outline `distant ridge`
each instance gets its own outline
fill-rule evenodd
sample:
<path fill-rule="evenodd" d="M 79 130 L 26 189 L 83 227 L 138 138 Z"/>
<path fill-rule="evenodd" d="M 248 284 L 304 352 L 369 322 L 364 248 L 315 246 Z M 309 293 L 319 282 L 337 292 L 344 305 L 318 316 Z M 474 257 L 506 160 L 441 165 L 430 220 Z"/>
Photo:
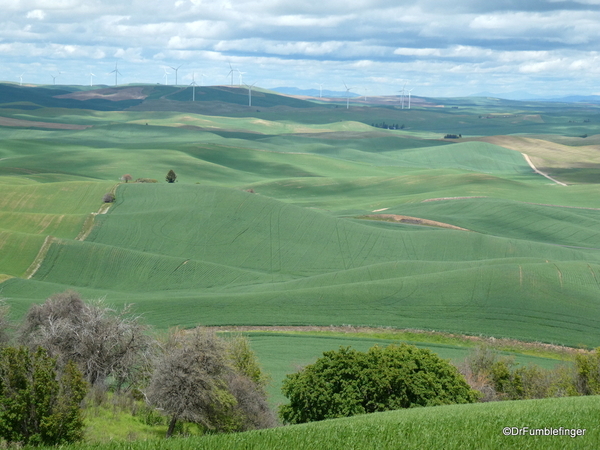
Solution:
<path fill-rule="evenodd" d="M 488 97 L 502 99 L 506 100 L 523 101 L 529 100 L 554 102 L 575 103 L 581 102 L 588 103 L 600 104 L 600 95 L 572 95 L 556 97 L 542 96 L 522 91 L 511 91 L 513 92 L 501 93 L 482 92 L 470 95 L 468 97 Z"/>
<path fill-rule="evenodd" d="M 305 96 L 318 97 L 320 96 L 320 89 L 301 89 L 294 87 L 277 87 L 275 88 L 271 88 L 270 90 L 284 94 L 291 95 Z M 346 91 L 334 91 L 323 89 L 322 94 L 323 97 L 333 97 L 337 98 L 346 96 Z M 350 97 L 358 97 L 361 95 L 351 92 L 349 94 Z"/>

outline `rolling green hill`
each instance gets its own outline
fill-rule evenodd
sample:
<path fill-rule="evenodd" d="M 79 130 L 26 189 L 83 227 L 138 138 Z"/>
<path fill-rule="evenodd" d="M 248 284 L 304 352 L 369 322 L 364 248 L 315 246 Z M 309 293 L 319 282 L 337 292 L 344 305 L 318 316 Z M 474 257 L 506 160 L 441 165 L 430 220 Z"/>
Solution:
<path fill-rule="evenodd" d="M 594 153 L 592 146 L 567 154 L 539 142 L 545 132 L 599 134 L 596 108 L 578 105 L 568 108 L 549 105 L 481 100 L 430 101 L 433 107 L 402 111 L 392 106 L 354 106 L 347 110 L 256 90 L 256 108 L 244 107 L 248 90 L 234 87 L 198 87 L 196 103 L 189 100 L 190 89 L 170 86 L 127 86 L 112 88 L 0 86 L 5 95 L 0 113 L 0 186 L 10 201 L 0 208 L 0 273 L 14 277 L 2 283 L 2 293 L 12 304 L 15 315 L 54 292 L 74 287 L 89 297 L 106 296 L 111 303 L 133 302 L 157 326 L 209 324 L 346 324 L 422 328 L 583 345 L 597 345 L 599 260 L 598 209 L 599 184 L 591 183 L 563 187 L 533 172 L 519 151 L 501 146 L 507 139 L 441 140 L 446 132 L 476 135 L 536 133 L 536 139 L 512 139 L 524 153 L 535 144 L 535 156 L 554 169 L 595 171 L 593 167 L 578 167 L 571 159 Z M 159 180 L 158 184 L 128 184 L 118 187 L 116 202 L 105 215 L 92 216 L 103 196 L 123 174 Z M 367 220 L 374 212 L 428 219 L 464 228 L 469 231 Z M 45 243 L 47 252 L 32 279 L 21 279 Z M 386 130 L 369 126 L 380 122 L 405 124 L 404 130 Z M 178 183 L 170 186 L 162 181 L 170 168 L 178 173 Z M 94 228 L 83 242 L 75 239 L 94 217 Z"/>

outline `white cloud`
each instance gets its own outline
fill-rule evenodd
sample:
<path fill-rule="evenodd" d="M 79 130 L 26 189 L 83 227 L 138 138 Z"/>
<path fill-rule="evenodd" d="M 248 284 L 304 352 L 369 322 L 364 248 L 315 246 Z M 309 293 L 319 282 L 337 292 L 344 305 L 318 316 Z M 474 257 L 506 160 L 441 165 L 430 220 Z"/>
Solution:
<path fill-rule="evenodd" d="M 35 19 L 42 20 L 45 18 L 46 14 L 43 10 L 37 9 L 35 10 L 29 11 L 26 16 L 26 18 L 31 19 Z"/>

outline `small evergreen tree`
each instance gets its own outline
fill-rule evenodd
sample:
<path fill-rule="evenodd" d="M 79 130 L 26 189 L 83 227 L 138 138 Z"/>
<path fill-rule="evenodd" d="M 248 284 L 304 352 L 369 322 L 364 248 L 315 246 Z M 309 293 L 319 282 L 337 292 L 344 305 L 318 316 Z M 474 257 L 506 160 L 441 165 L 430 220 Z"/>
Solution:
<path fill-rule="evenodd" d="M 166 177 L 166 181 L 170 183 L 174 183 L 176 180 L 177 176 L 173 170 L 172 169 L 167 173 Z"/>
<path fill-rule="evenodd" d="M 19 348 L 7 347 L 0 352 L 0 437 L 11 443 L 18 443 L 28 445 L 53 445 L 64 444 L 81 440 L 84 425 L 80 404 L 86 394 L 87 386 L 81 374 L 73 363 L 68 363 L 64 368 L 61 375 L 57 375 L 56 360 L 50 357 L 44 349 L 39 348 L 33 353 L 24 347 Z"/>

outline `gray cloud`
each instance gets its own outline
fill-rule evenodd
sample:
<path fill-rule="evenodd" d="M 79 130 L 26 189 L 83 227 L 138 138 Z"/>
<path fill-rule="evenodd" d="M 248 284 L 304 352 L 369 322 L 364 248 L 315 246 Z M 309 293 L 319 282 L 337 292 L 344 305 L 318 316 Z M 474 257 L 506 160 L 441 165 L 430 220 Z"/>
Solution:
<path fill-rule="evenodd" d="M 164 67 L 182 64 L 181 80 L 190 79 L 194 71 L 206 74 L 206 84 L 227 84 L 228 62 L 246 72 L 245 79 L 258 81 L 261 86 L 292 85 L 309 88 L 319 83 L 336 90 L 343 82 L 367 88 L 371 94 L 395 93 L 398 84 L 409 81 L 416 95 L 462 95 L 484 90 L 500 92 L 526 88 L 534 93 L 555 92 L 598 93 L 595 81 L 599 74 L 599 54 L 595 48 L 600 37 L 600 1 L 499 0 L 495 2 L 482 2 L 478 0 L 420 0 L 409 2 L 378 0 L 302 2 L 287 0 L 143 0 L 108 1 L 104 0 L 3 0 L 4 15 L 0 20 L 0 57 L 3 62 L 1 79 L 15 81 L 25 72 L 24 80 L 35 83 L 49 83 L 51 73 L 62 72 L 61 83 L 84 84 L 90 69 L 110 71 L 119 60 L 124 82 L 163 82 Z M 112 77 L 98 73 L 97 83 L 111 83 Z"/>

